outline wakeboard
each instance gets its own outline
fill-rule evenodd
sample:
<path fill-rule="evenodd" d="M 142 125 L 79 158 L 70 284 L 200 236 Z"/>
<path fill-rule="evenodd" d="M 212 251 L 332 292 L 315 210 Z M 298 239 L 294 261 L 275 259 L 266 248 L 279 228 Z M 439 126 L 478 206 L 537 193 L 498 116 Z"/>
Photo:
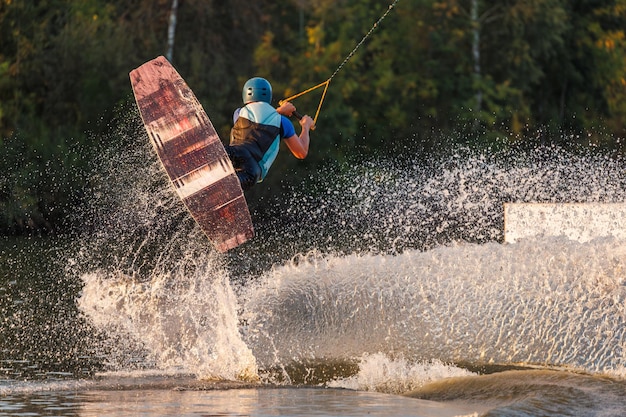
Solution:
<path fill-rule="evenodd" d="M 162 164 L 179 196 L 193 217 L 218 251 L 223 252 L 238 246 L 254 236 L 254 231 L 248 207 L 240 183 L 219 136 L 197 98 L 173 66 L 162 55 L 129 72 L 131 83 L 140 114 L 151 142 Z"/>

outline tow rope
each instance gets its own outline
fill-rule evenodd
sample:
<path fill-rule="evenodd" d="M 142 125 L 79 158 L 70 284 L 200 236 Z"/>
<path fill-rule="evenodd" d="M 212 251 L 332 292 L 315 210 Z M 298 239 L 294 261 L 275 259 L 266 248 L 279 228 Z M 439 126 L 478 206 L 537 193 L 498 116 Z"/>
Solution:
<path fill-rule="evenodd" d="M 319 84 L 292 96 L 284 99 L 279 102 L 281 104 L 286 101 L 291 101 L 299 97 L 324 86 L 324 89 L 313 120 L 315 126 L 330 83 L 330 82 L 352 57 L 363 43 L 367 40 L 373 32 L 400 0 L 394 0 L 385 12 L 373 25 L 361 40 L 346 57 L 327 80 Z M 294 116 L 298 118 L 302 116 L 295 111 Z"/>

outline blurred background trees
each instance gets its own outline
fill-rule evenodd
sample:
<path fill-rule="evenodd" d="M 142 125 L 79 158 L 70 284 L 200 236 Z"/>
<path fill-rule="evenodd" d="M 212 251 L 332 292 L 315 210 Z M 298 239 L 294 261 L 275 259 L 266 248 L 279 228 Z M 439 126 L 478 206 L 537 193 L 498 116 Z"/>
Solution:
<path fill-rule="evenodd" d="M 313 167 L 359 154 L 399 154 L 428 152 L 442 140 L 485 147 L 497 144 L 530 142 L 591 144 L 621 153 L 626 126 L 626 0 L 402 0 L 331 82 L 313 138 L 310 158 L 303 162 L 282 158 L 263 188 L 277 187 L 288 172 L 299 166 Z M 119 112 L 134 111 L 128 71 L 166 52 L 172 0 L 40 0 L 0 0 L 0 233 L 43 233 L 58 230 L 64 217 L 83 197 L 86 170 L 105 133 L 108 141 Z M 178 0 L 173 63 L 199 98 L 224 141 L 228 138 L 232 112 L 240 103 L 240 87 L 247 78 L 258 74 L 273 83 L 275 100 L 292 95 L 327 79 L 391 3 L 379 0 L 339 0 L 231 1 Z M 302 113 L 314 113 L 322 93 L 320 89 L 294 101 Z"/>

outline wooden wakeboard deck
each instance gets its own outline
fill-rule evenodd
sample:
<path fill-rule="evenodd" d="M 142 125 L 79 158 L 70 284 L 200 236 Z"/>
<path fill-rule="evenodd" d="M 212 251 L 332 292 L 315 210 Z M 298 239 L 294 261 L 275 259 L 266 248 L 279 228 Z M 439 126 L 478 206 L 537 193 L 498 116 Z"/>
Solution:
<path fill-rule="evenodd" d="M 159 56 L 129 73 L 136 101 L 150 140 L 178 194 L 194 218 L 219 252 L 224 252 L 243 243 L 254 235 L 250 214 L 238 179 L 217 133 L 198 100 L 182 78 L 166 58 Z"/>

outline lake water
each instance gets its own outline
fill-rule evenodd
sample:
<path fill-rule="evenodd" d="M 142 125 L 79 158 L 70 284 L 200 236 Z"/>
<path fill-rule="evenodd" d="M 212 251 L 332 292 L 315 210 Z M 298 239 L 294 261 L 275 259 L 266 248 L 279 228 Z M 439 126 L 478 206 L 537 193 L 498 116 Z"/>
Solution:
<path fill-rule="evenodd" d="M 536 416 L 541 415 L 626 416 L 626 242 L 604 237 L 583 244 L 559 237 L 538 237 L 511 244 L 502 244 L 502 201 L 625 201 L 624 166 L 609 158 L 561 153 L 518 158 L 456 154 L 436 167 L 395 168 L 381 163 L 366 163 L 335 174 L 333 184 L 318 183 L 311 194 L 289 191 L 280 216 L 269 220 L 256 211 L 257 238 L 226 256 L 214 252 L 165 182 L 150 150 L 141 146 L 132 152 L 109 154 L 95 171 L 92 205 L 76 215 L 85 233 L 54 239 L 3 239 L 0 252 L 0 416 L 188 416 L 356 415 L 415 416 Z"/>

